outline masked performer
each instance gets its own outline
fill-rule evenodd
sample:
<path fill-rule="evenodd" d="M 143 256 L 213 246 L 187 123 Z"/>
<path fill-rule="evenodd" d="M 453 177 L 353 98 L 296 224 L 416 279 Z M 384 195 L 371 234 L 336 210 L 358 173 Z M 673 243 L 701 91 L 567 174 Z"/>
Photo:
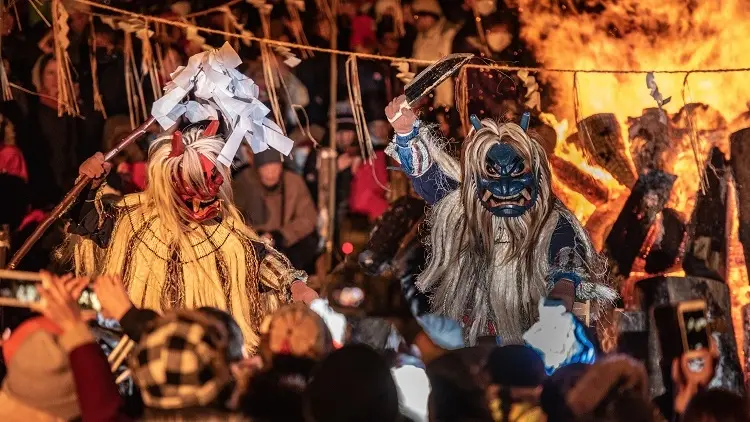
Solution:
<path fill-rule="evenodd" d="M 417 286 L 430 296 L 432 311 L 463 322 L 466 339 L 472 345 L 479 336 L 500 336 L 504 343 L 522 343 L 522 335 L 538 320 L 538 304 L 562 305 L 571 312 L 574 300 L 614 300 L 616 292 L 600 283 L 607 265 L 593 248 L 585 231 L 573 215 L 551 192 L 551 173 L 544 150 L 518 124 L 499 124 L 492 120 L 474 121 L 474 127 L 464 142 L 460 163 L 443 151 L 438 138 L 407 109 L 402 109 L 402 115 L 392 123 L 397 135 L 387 151 L 410 177 L 416 192 L 433 206 L 427 220 L 430 225 L 430 252 L 426 266 L 418 278 Z M 405 98 L 400 96 L 386 108 L 386 114 L 392 121 Z"/>
<path fill-rule="evenodd" d="M 76 273 L 88 275 L 105 274 L 119 274 L 135 306 L 161 311 L 174 308 L 194 308 L 210 306 L 226 310 L 232 314 L 241 328 L 247 345 L 252 350 L 257 346 L 259 325 L 264 316 L 292 298 L 308 302 L 318 296 L 305 285 L 306 275 L 292 267 L 284 256 L 261 242 L 255 232 L 244 224 L 233 202 L 229 169 L 216 160 L 225 142 L 217 135 L 218 121 L 212 121 L 205 130 L 196 127 L 159 138 L 149 149 L 148 184 L 144 192 L 125 196 L 109 204 L 102 200 L 102 181 L 107 168 L 100 153 L 81 164 L 80 173 L 95 179 L 89 192 L 84 192 L 68 214 L 72 220 L 68 230 L 72 234 L 85 237 L 74 243 Z"/>

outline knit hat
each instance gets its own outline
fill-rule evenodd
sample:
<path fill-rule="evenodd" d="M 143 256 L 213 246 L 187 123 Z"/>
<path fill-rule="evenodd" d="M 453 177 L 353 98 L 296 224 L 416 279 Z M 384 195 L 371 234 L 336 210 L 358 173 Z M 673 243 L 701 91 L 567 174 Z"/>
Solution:
<path fill-rule="evenodd" d="M 165 409 L 180 409 L 221 404 L 228 398 L 233 386 L 233 380 L 226 357 L 229 337 L 225 326 L 216 319 L 198 311 L 176 311 L 153 321 L 149 326 L 131 356 L 130 365 L 134 381 L 139 388 L 145 405 L 152 408 Z"/>
<path fill-rule="evenodd" d="M 437 0 L 415 0 L 412 5 L 412 9 L 414 13 L 432 14 L 438 18 L 443 16 L 442 8 L 441 7 Z"/>
<path fill-rule="evenodd" d="M 261 330 L 263 337 L 261 345 L 261 354 L 266 361 L 271 361 L 274 356 L 282 355 L 319 360 L 329 353 L 334 348 L 331 335 L 323 319 L 316 313 L 305 305 L 298 303 L 285 306 L 277 310 L 270 318 Z"/>
<path fill-rule="evenodd" d="M 349 103 L 341 101 L 336 104 L 336 109 L 337 129 L 341 131 L 342 130 L 349 130 L 353 131 L 356 129 L 355 122 L 351 108 Z"/>
<path fill-rule="evenodd" d="M 254 153 L 253 160 L 253 164 L 255 168 L 259 168 L 266 164 L 275 163 L 282 163 L 282 156 L 279 152 L 272 148 L 269 148 L 261 152 Z"/>
<path fill-rule="evenodd" d="M 10 338 L 3 346 L 3 354 L 7 368 L 7 375 L 2 386 L 3 392 L 28 406 L 65 420 L 71 420 L 81 416 L 73 377 L 68 358 L 68 353 L 59 342 L 60 329 L 51 321 L 44 317 L 34 317 L 24 322 L 16 328 Z"/>

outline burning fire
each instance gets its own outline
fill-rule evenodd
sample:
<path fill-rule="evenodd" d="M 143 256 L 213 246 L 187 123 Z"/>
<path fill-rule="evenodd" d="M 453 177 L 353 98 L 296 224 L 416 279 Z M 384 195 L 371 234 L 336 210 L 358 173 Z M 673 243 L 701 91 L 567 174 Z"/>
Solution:
<path fill-rule="evenodd" d="M 563 0 L 506 0 L 520 10 L 521 34 L 544 67 L 564 69 L 671 71 L 704 69 L 749 68 L 750 58 L 742 45 L 750 35 L 750 10 L 744 0 L 707 1 L 693 0 Z M 748 73 L 742 72 L 710 73 L 655 73 L 655 81 L 664 98 L 673 97 L 663 108 L 668 118 L 665 122 L 671 145 L 663 150 L 659 169 L 678 176 L 666 207 L 679 211 L 684 222 L 688 221 L 694 206 L 708 152 L 713 145 L 729 157 L 729 135 L 734 131 L 750 125 Z M 552 86 L 556 95 L 551 111 L 555 116 L 546 115 L 547 122 L 557 130 L 558 140 L 555 154 L 596 178 L 609 189 L 609 203 L 602 207 L 591 204 L 585 197 L 559 182 L 554 185 L 554 190 L 583 223 L 601 221 L 592 217 L 595 212 L 600 213 L 617 198 L 630 193 L 608 171 L 595 164 L 580 145 L 565 141 L 578 129 L 571 122 L 599 113 L 612 113 L 617 117 L 630 160 L 637 154 L 637 140 L 631 144 L 628 130 L 633 119 L 643 116 L 645 109 L 657 107 L 643 73 L 563 73 L 541 72 L 538 76 L 541 81 Z M 728 246 L 729 283 L 733 300 L 733 323 L 742 363 L 743 328 L 740 307 L 749 302 L 748 277 L 737 233 L 738 225 L 734 194 L 729 193 L 729 235 Z M 612 221 L 620 210 L 611 206 Z"/>

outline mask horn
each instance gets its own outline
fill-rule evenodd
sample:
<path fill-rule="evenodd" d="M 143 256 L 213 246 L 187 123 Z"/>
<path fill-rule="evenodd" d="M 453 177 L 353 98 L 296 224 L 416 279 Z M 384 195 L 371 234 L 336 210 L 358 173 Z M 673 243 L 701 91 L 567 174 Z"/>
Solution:
<path fill-rule="evenodd" d="M 218 133 L 219 125 L 219 121 L 217 120 L 212 120 L 204 131 L 203 136 L 206 137 L 210 137 L 215 135 Z"/>
<path fill-rule="evenodd" d="M 470 116 L 470 121 L 474 129 L 477 130 L 481 129 L 481 123 L 477 116 L 473 114 L 471 115 Z"/>
<path fill-rule="evenodd" d="M 528 129 L 530 122 L 530 112 L 524 112 L 521 118 L 520 125 L 521 128 L 526 132 Z"/>
<path fill-rule="evenodd" d="M 170 158 L 174 157 L 178 157 L 183 154 L 185 150 L 185 146 L 182 140 L 182 135 L 180 131 L 175 131 L 172 138 L 171 143 L 171 147 L 172 147 L 171 151 L 169 155 Z"/>

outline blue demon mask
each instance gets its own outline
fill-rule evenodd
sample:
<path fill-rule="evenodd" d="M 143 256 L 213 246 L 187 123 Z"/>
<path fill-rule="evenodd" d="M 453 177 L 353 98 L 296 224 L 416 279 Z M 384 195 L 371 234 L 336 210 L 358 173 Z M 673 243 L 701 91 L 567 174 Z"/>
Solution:
<path fill-rule="evenodd" d="M 486 177 L 480 176 L 477 181 L 477 193 L 482 205 L 495 216 L 502 217 L 519 217 L 533 207 L 538 197 L 538 185 L 530 164 L 525 162 L 524 158 L 511 146 L 507 144 L 500 143 L 491 147 L 486 157 Z"/>

